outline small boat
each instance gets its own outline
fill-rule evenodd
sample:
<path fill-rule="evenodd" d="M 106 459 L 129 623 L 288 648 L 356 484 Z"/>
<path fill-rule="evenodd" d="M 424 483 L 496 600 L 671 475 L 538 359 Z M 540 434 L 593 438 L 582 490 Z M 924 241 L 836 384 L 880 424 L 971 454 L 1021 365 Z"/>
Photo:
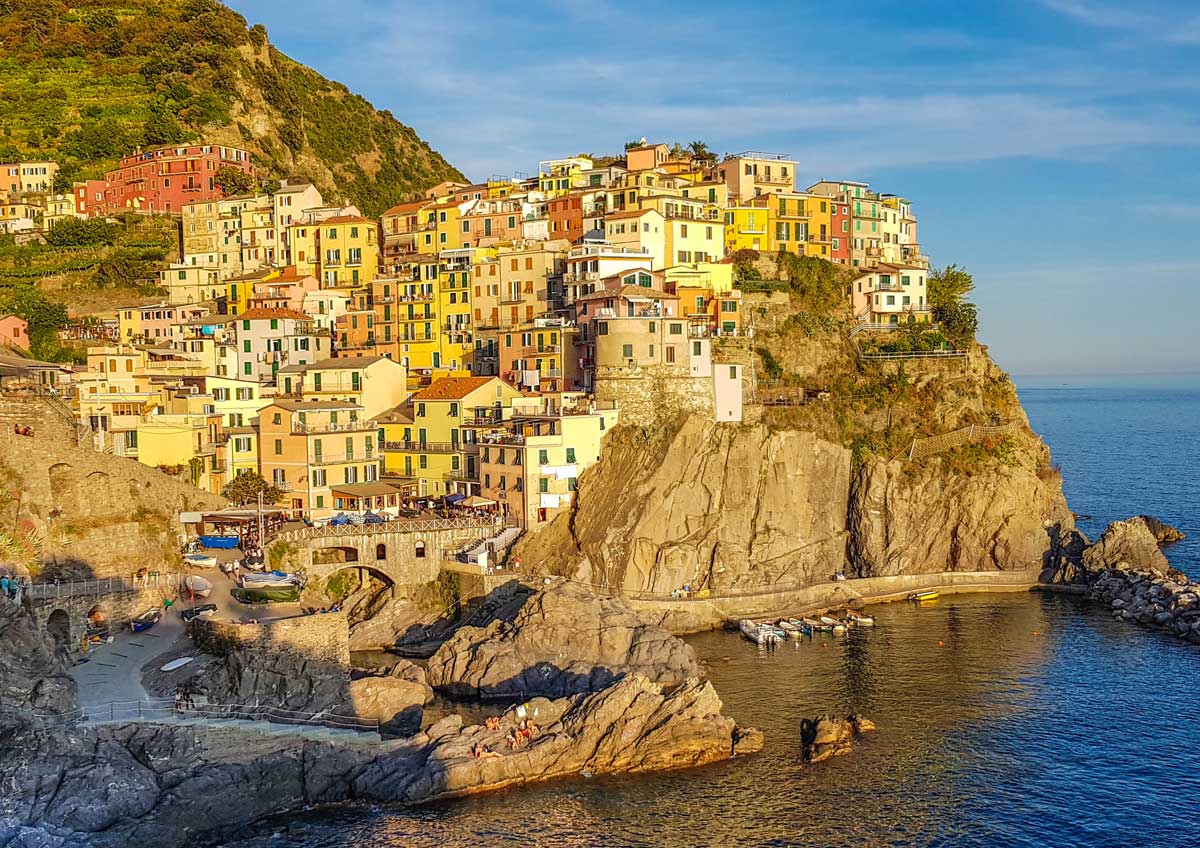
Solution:
<path fill-rule="evenodd" d="M 800 620 L 814 632 L 827 631 L 832 629 L 826 625 L 821 621 L 816 619 L 805 617 Z"/>
<path fill-rule="evenodd" d="M 162 619 L 162 609 L 155 607 L 145 611 L 131 620 L 131 628 L 133 632 L 142 632 L 150 629 Z"/>
<path fill-rule="evenodd" d="M 739 624 L 739 629 L 746 638 L 759 645 L 775 644 L 783 640 L 783 631 L 770 625 L 761 625 L 749 620 L 741 620 Z"/>
<path fill-rule="evenodd" d="M 242 587 L 247 588 L 288 587 L 301 585 L 301 578 L 297 575 L 275 570 L 270 572 L 246 574 L 240 578 Z"/>
<path fill-rule="evenodd" d="M 914 592 L 909 594 L 907 599 L 912 602 L 920 602 L 937 600 L 939 597 L 939 592 L 935 590 L 926 590 L 928 591 Z"/>
<path fill-rule="evenodd" d="M 261 586 L 232 589 L 231 593 L 234 598 L 244 604 L 270 603 L 274 602 L 293 603 L 299 600 L 303 588 L 297 584 L 289 586 Z"/>
<path fill-rule="evenodd" d="M 800 631 L 802 635 L 812 636 L 813 628 L 803 619 L 790 618 L 786 621 Z"/>
<path fill-rule="evenodd" d="M 191 554 L 184 556 L 184 564 L 192 567 L 209 568 L 213 568 L 217 567 L 218 563 L 216 558 L 212 556 L 203 554 Z"/>
<path fill-rule="evenodd" d="M 181 616 L 182 620 L 186 623 L 191 621 L 199 617 L 205 617 L 215 615 L 217 611 L 217 606 L 214 602 L 188 608 L 182 611 Z"/>
<path fill-rule="evenodd" d="M 793 624 L 789 619 L 782 619 L 777 622 L 777 627 L 783 631 L 788 636 L 792 638 L 799 639 L 804 635 L 803 627 Z"/>
<path fill-rule="evenodd" d="M 205 578 L 194 575 L 188 575 L 183 582 L 186 590 L 196 597 L 201 598 L 207 598 L 210 594 L 214 585 Z"/>
<path fill-rule="evenodd" d="M 194 657 L 182 657 L 171 661 L 160 667 L 160 671 L 167 672 L 176 670 L 185 666 L 193 661 Z"/>
<path fill-rule="evenodd" d="M 865 615 L 852 610 L 847 611 L 846 617 L 852 625 L 867 627 L 874 626 L 875 622 L 873 616 Z"/>
<path fill-rule="evenodd" d="M 839 620 L 823 614 L 820 618 L 820 620 L 823 624 L 834 632 L 843 632 L 847 629 L 846 624 Z"/>

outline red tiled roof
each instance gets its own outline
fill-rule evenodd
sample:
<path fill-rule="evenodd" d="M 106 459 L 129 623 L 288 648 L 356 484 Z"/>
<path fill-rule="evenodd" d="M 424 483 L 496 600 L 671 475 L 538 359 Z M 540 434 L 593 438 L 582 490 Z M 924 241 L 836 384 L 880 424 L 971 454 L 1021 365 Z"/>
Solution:
<path fill-rule="evenodd" d="M 461 399 L 478 389 L 499 378 L 490 376 L 484 377 L 449 377 L 438 379 L 429 386 L 413 396 L 413 400 L 456 400 Z"/>
<path fill-rule="evenodd" d="M 418 211 L 430 203 L 429 199 L 399 204 L 389 209 L 382 214 L 386 216 Z"/>
<path fill-rule="evenodd" d="M 318 222 L 318 225 L 322 226 L 330 224 L 351 223 L 376 223 L 371 219 L 355 215 L 337 215 Z"/>

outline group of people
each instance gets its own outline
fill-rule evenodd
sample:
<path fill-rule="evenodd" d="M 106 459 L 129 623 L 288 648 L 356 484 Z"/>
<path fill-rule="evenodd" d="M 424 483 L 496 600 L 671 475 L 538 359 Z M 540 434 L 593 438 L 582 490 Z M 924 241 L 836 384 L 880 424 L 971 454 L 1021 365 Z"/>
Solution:
<path fill-rule="evenodd" d="M 0 574 L 0 595 L 14 601 L 19 601 L 24 591 L 24 582 L 20 577 Z"/>
<path fill-rule="evenodd" d="M 526 717 L 521 719 L 516 727 L 510 727 L 504 738 L 504 742 L 509 750 L 516 750 L 522 747 L 540 734 L 541 730 L 531 718 Z M 502 756 L 482 742 L 478 742 L 473 746 L 471 754 L 474 758 L 478 759 Z M 485 719 L 485 729 L 490 732 L 499 732 L 502 728 L 500 716 L 490 716 Z"/>
<path fill-rule="evenodd" d="M 25 425 L 14 424 L 14 434 L 21 436 L 33 437 L 34 433 L 32 427 Z"/>

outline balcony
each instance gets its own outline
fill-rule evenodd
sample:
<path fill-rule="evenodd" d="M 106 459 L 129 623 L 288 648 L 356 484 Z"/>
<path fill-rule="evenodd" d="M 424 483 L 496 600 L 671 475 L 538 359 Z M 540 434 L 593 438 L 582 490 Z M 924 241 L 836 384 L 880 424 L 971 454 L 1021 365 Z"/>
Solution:
<path fill-rule="evenodd" d="M 456 453 L 473 454 L 478 453 L 479 447 L 478 443 L 462 442 L 431 442 L 401 441 L 385 441 L 383 450 L 395 452 L 436 453 L 451 454 Z"/>
<path fill-rule="evenodd" d="M 308 462 L 312 465 L 320 466 L 362 462 L 371 463 L 376 462 L 377 456 L 373 450 L 359 455 L 353 453 L 338 455 L 314 454 Z"/>
<path fill-rule="evenodd" d="M 561 353 L 561 345 L 557 344 L 539 346 L 526 346 L 522 348 L 522 355 L 545 355 Z"/>
<path fill-rule="evenodd" d="M 443 474 L 444 481 L 448 483 L 455 482 L 469 482 L 478 483 L 480 479 L 478 470 L 466 469 L 462 470 Z"/>
<path fill-rule="evenodd" d="M 462 426 L 467 427 L 493 427 L 502 425 L 504 421 L 502 413 L 491 413 L 466 417 L 462 418 Z"/>
<path fill-rule="evenodd" d="M 793 178 L 783 174 L 773 173 L 755 173 L 754 178 L 756 183 L 775 185 L 793 185 Z"/>
<path fill-rule="evenodd" d="M 396 298 L 396 302 L 403 303 L 419 303 L 432 302 L 435 298 L 434 292 L 420 292 L 422 293 L 408 294 L 401 295 Z"/>
<path fill-rule="evenodd" d="M 297 421 L 292 423 L 291 434 L 304 435 L 334 433 L 355 433 L 359 432 L 374 433 L 376 429 L 366 421 L 336 422 L 320 422 L 314 423 Z"/>

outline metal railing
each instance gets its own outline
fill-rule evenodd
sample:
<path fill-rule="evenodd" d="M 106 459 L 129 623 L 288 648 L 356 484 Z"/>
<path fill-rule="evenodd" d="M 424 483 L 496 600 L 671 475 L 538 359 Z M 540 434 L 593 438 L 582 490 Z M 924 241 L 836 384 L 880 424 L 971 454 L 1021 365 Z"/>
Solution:
<path fill-rule="evenodd" d="M 218 705 L 208 704 L 177 709 L 173 699 L 162 698 L 133 701 L 119 701 L 80 707 L 67 713 L 57 714 L 34 714 L 45 724 L 67 724 L 134 721 L 167 723 L 184 720 L 198 720 L 214 724 L 235 720 L 260 721 L 303 727 L 322 727 L 370 732 L 379 730 L 380 722 L 376 719 L 332 713 L 318 713 L 312 714 L 262 705 Z"/>
<path fill-rule="evenodd" d="M 129 593 L 152 587 L 158 587 L 161 583 L 164 575 L 157 573 L 151 573 L 142 578 L 115 577 L 63 582 L 29 584 L 24 587 L 25 596 L 35 600 L 84 596 L 95 596 L 118 593 Z"/>
<path fill-rule="evenodd" d="M 399 440 L 401 441 L 384 441 L 384 449 L 388 451 L 405 451 L 423 453 L 478 453 L 478 444 L 470 442 L 420 442 Z"/>
<path fill-rule="evenodd" d="M 411 532 L 426 532 L 442 530 L 493 528 L 499 525 L 501 519 L 473 517 L 398 519 L 388 521 L 382 524 L 364 525 L 332 525 L 321 527 L 308 527 L 284 531 L 274 536 L 274 541 L 292 542 L 312 539 L 375 535 L 386 533 Z"/>
<path fill-rule="evenodd" d="M 859 353 L 860 359 L 869 361 L 880 360 L 964 358 L 968 355 L 964 351 L 936 350 L 934 351 L 888 352 Z"/>

